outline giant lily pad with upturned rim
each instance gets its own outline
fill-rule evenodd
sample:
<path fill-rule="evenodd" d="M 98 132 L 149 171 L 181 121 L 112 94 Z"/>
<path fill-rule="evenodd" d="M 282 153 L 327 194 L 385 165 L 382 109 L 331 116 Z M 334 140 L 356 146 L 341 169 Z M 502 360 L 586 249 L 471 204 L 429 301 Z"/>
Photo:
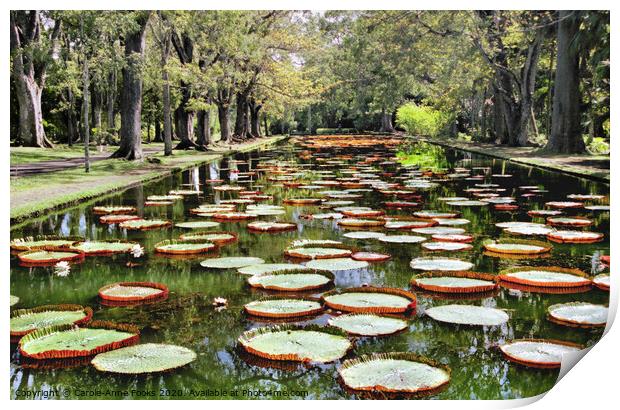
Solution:
<path fill-rule="evenodd" d="M 240 256 L 238 257 L 227 257 L 215 258 L 207 259 L 201 262 L 200 265 L 207 268 L 216 269 L 227 269 L 240 268 L 253 265 L 265 263 L 263 259 L 256 257 L 244 257 Z"/>
<path fill-rule="evenodd" d="M 402 331 L 408 327 L 407 321 L 402 319 L 371 314 L 366 314 L 352 313 L 333 317 L 328 320 L 328 324 L 341 329 L 351 335 L 358 336 L 384 336 L 393 334 Z"/>
<path fill-rule="evenodd" d="M 274 319 L 288 318 L 292 318 L 315 315 L 323 311 L 323 306 L 317 300 L 301 298 L 272 297 L 250 302 L 244 305 L 244 309 L 249 315 Z"/>
<path fill-rule="evenodd" d="M 447 293 L 476 293 L 487 292 L 495 290 L 498 286 L 493 275 L 476 272 L 464 271 L 458 271 L 456 272 L 430 272 L 417 275 L 411 279 L 411 285 L 418 288 L 432 292 Z"/>
<path fill-rule="evenodd" d="M 425 311 L 426 315 L 437 321 L 455 324 L 477 326 L 496 326 L 504 324 L 509 320 L 509 316 L 503 310 L 479 306 L 469 305 L 443 305 L 430 308 Z"/>
<path fill-rule="evenodd" d="M 335 310 L 354 313 L 396 314 L 403 314 L 415 310 L 417 300 L 414 294 L 405 290 L 399 288 L 379 287 L 356 287 L 338 290 L 333 290 L 322 295 L 321 299 L 328 308 Z"/>
<path fill-rule="evenodd" d="M 513 362 L 529 367 L 549 369 L 550 368 L 560 368 L 563 354 L 571 353 L 575 353 L 585 348 L 581 345 L 568 342 L 555 340 L 535 339 L 516 339 L 499 346 L 499 348 L 507 359 Z"/>
<path fill-rule="evenodd" d="M 555 323 L 575 327 L 603 327 L 606 325 L 608 313 L 608 306 L 600 305 L 584 302 L 570 302 L 568 303 L 552 305 L 547 309 L 549 320 Z"/>
<path fill-rule="evenodd" d="M 323 271 L 319 272 L 313 270 L 301 269 L 295 270 L 285 270 L 265 273 L 252 276 L 248 278 L 248 284 L 252 287 L 256 288 L 276 291 L 291 292 L 299 291 L 300 292 L 319 289 L 329 286 L 333 283 L 334 277 L 330 272 Z"/>
<path fill-rule="evenodd" d="M 50 326 L 71 324 L 76 325 L 80 325 L 88 322 L 92 319 L 93 312 L 91 308 L 79 305 L 63 304 L 58 305 L 48 305 L 40 306 L 30 309 L 19 309 L 11 312 L 10 325 L 10 336 L 13 338 L 23 336 L 38 329 Z"/>
<path fill-rule="evenodd" d="M 195 352 L 184 347 L 166 344 L 145 343 L 126 347 L 98 354 L 93 358 L 91 362 L 96 369 L 100 371 L 119 374 L 134 374 L 156 373 L 163 372 L 182 367 L 194 361 L 197 357 Z"/>
<path fill-rule="evenodd" d="M 465 271 L 471 269 L 474 265 L 470 262 L 463 261 L 455 258 L 429 257 L 419 257 L 411 260 L 410 265 L 413 269 L 427 271 Z"/>

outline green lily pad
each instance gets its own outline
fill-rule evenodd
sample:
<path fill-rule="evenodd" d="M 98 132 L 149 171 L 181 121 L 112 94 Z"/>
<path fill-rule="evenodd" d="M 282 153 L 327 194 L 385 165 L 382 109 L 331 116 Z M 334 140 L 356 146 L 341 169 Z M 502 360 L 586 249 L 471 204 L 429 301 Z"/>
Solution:
<path fill-rule="evenodd" d="M 37 329 L 58 325 L 86 323 L 93 315 L 92 309 L 77 305 L 50 305 L 48 306 L 42 306 L 32 309 L 19 309 L 12 312 L 10 320 L 10 330 L 11 336 L 22 336 Z"/>
<path fill-rule="evenodd" d="M 207 268 L 218 269 L 225 269 L 240 268 L 248 266 L 260 264 L 264 263 L 263 259 L 256 257 L 223 257 L 219 258 L 214 258 L 205 260 L 200 263 L 200 265 Z"/>
<path fill-rule="evenodd" d="M 269 264 L 262 263 L 254 265 L 246 266 L 238 269 L 237 272 L 246 275 L 255 275 L 260 274 L 271 273 L 276 271 L 291 270 L 302 270 L 304 269 L 311 270 L 302 265 L 298 264 L 283 263 Z"/>
<path fill-rule="evenodd" d="M 446 218 L 453 218 L 458 216 L 458 214 L 453 212 L 444 212 L 438 211 L 427 210 L 423 211 L 420 211 L 412 213 L 415 217 L 427 219 Z"/>
<path fill-rule="evenodd" d="M 340 331 L 336 332 L 335 329 L 329 329 L 316 326 L 308 326 L 303 328 L 288 326 L 276 326 L 253 329 L 242 334 L 238 339 L 241 346 L 254 355 L 273 360 L 295 361 L 325 363 L 331 362 L 342 358 L 352 346 L 351 342 Z"/>
<path fill-rule="evenodd" d="M 168 289 L 165 285 L 151 282 L 120 282 L 107 285 L 99 289 L 98 293 L 100 298 L 104 300 L 122 302 L 132 302 L 150 300 L 163 298 L 168 295 Z"/>
<path fill-rule="evenodd" d="M 339 371 L 340 376 L 347 388 L 357 391 L 368 391 L 376 393 L 381 392 L 420 394 L 428 395 L 438 390 L 450 382 L 450 370 L 446 366 L 438 364 L 428 359 L 409 353 L 384 353 L 382 354 L 364 355 L 359 358 L 345 361 Z"/>
<path fill-rule="evenodd" d="M 99 354 L 93 358 L 91 362 L 97 370 L 106 372 L 124 374 L 135 374 L 154 373 L 166 371 L 184 366 L 194 361 L 197 356 L 195 352 L 184 347 L 174 345 L 164 344 L 147 343 L 127 347 Z"/>
<path fill-rule="evenodd" d="M 248 303 L 244 306 L 245 311 L 250 314 L 256 316 L 274 318 L 285 318 L 305 316 L 315 314 L 320 312 L 324 309 L 319 302 L 313 300 L 284 298 L 268 298 Z"/>
<path fill-rule="evenodd" d="M 520 268 L 514 268 L 501 272 L 499 278 L 503 281 L 521 284 L 529 286 L 552 287 L 574 287 L 587 286 L 591 284 L 591 280 L 585 277 L 585 273 L 572 269 L 567 269 L 551 267 L 549 268 L 541 267 L 531 268 L 524 267 Z"/>
<path fill-rule="evenodd" d="M 15 250 L 23 251 L 30 250 L 57 249 L 74 245 L 85 240 L 84 238 L 78 237 L 47 236 L 36 236 L 34 237 L 18 238 L 11 241 L 10 244 L 10 249 Z"/>
<path fill-rule="evenodd" d="M 304 270 L 295 271 L 291 270 L 285 270 L 255 275 L 248 278 L 249 285 L 256 288 L 281 291 L 304 291 L 322 288 L 333 282 L 333 275 L 325 272 L 318 273 L 316 272 L 307 272 Z"/>
<path fill-rule="evenodd" d="M 233 242 L 237 240 L 237 235 L 231 232 L 225 232 L 199 232 L 183 234 L 180 237 L 181 240 L 199 241 L 210 242 L 220 245 L 227 244 Z"/>
<path fill-rule="evenodd" d="M 515 340 L 499 346 L 500 349 L 509 360 L 531 367 L 556 368 L 561 366 L 562 356 L 568 353 L 575 353 L 580 351 L 582 347 L 576 345 L 563 342 L 558 342 L 550 340 L 523 339 L 519 340 Z"/>
<path fill-rule="evenodd" d="M 311 247 L 304 247 L 302 248 L 294 248 L 285 250 L 286 255 L 297 258 L 308 259 L 317 259 L 340 258 L 352 255 L 352 251 L 348 249 L 333 248 Z"/>
<path fill-rule="evenodd" d="M 182 240 L 165 240 L 157 243 L 154 247 L 156 252 L 167 254 L 196 254 L 209 252 L 216 249 L 216 245 L 209 242 Z"/>
<path fill-rule="evenodd" d="M 421 236 L 409 235 L 385 235 L 376 239 L 380 240 L 378 241 L 389 243 L 410 243 L 408 244 L 415 243 L 419 243 L 427 240 L 427 238 Z"/>
<path fill-rule="evenodd" d="M 194 229 L 203 229 L 214 228 L 219 226 L 219 222 L 207 221 L 191 221 L 189 222 L 185 222 L 177 223 L 176 222 L 175 227 L 179 228 Z"/>
<path fill-rule="evenodd" d="M 299 239 L 293 241 L 290 246 L 292 248 L 302 247 L 309 246 L 326 247 L 330 245 L 341 245 L 342 242 L 334 240 L 312 239 Z"/>
<path fill-rule="evenodd" d="M 449 205 L 461 207 L 474 207 L 485 206 L 489 204 L 486 202 L 474 200 L 466 200 L 464 201 L 453 201 L 445 202 Z"/>
<path fill-rule="evenodd" d="M 360 336 L 380 336 L 392 334 L 403 330 L 408 327 L 408 323 L 404 320 L 396 318 L 387 317 L 370 314 L 348 314 L 335 317 L 329 319 L 328 323 L 332 326 L 339 328 L 350 334 Z"/>
<path fill-rule="evenodd" d="M 410 230 L 414 233 L 429 235 L 446 235 L 463 234 L 466 230 L 462 228 L 447 227 L 445 226 L 434 226 L 436 227 L 416 228 Z"/>
<path fill-rule="evenodd" d="M 523 242 L 519 242 L 506 239 L 508 240 L 502 241 L 488 242 L 483 245 L 486 250 L 491 252 L 503 254 L 511 254 L 528 255 L 546 253 L 552 249 L 552 246 L 544 243 L 537 243 L 531 240 L 531 243 Z"/>
<path fill-rule="evenodd" d="M 505 323 L 509 320 L 509 316 L 503 311 L 498 309 L 479 306 L 467 305 L 444 305 L 428 309 L 424 312 L 435 320 L 442 322 L 457 324 L 483 326 L 497 326 Z"/>
<path fill-rule="evenodd" d="M 367 287 L 363 288 L 352 288 L 329 292 L 321 296 L 324 302 L 330 309 L 348 312 L 361 313 L 403 313 L 415 306 L 416 298 L 412 293 L 396 288 L 380 288 Z"/>
<path fill-rule="evenodd" d="M 120 228 L 131 230 L 144 230 L 158 228 L 166 227 L 171 225 L 170 221 L 162 220 L 152 220 L 139 219 L 135 220 L 131 220 L 119 223 Z"/>
<path fill-rule="evenodd" d="M 414 269 L 428 271 L 465 271 L 470 269 L 474 266 L 472 263 L 453 258 L 445 258 L 423 257 L 414 259 L 410 262 L 410 266 Z"/>
<path fill-rule="evenodd" d="M 174 201 L 183 199 L 183 195 L 152 195 L 147 197 L 147 201 Z"/>
<path fill-rule="evenodd" d="M 20 261 L 27 264 L 53 264 L 62 261 L 72 261 L 83 258 L 84 254 L 78 251 L 56 251 L 36 250 L 34 251 L 27 251 L 19 253 L 17 256 Z"/>
<path fill-rule="evenodd" d="M 472 249 L 472 245 L 466 243 L 456 242 L 444 242 L 441 241 L 437 242 L 426 242 L 421 245 L 425 250 L 434 251 L 448 251 L 452 252 L 457 251 L 462 251 Z"/>
<path fill-rule="evenodd" d="M 369 266 L 368 262 L 364 261 L 357 261 L 350 258 L 334 258 L 330 259 L 318 259 L 307 262 L 305 266 L 312 269 L 332 271 L 338 271 L 360 269 L 365 268 Z"/>
<path fill-rule="evenodd" d="M 491 275 L 481 274 L 474 272 L 434 272 L 432 273 L 423 274 L 413 277 L 411 283 L 412 285 L 428 291 L 446 293 L 474 293 L 491 291 L 497 287 Z"/>
<path fill-rule="evenodd" d="M 343 237 L 344 236 L 351 239 L 358 239 L 362 240 L 367 239 L 377 239 L 382 237 L 386 235 L 385 234 L 380 232 L 364 231 L 356 231 L 354 232 L 348 232 L 343 234 Z"/>
<path fill-rule="evenodd" d="M 23 356 L 35 359 L 50 359 L 80 357 L 87 356 L 130 345 L 138 342 L 139 332 L 135 327 L 118 325 L 114 326 L 98 327 L 99 323 L 92 322 L 89 328 L 76 328 L 72 325 L 54 326 L 42 328 L 29 333 L 20 340 L 19 345 L 20 352 Z"/>
<path fill-rule="evenodd" d="M 132 206 L 96 206 L 91 210 L 96 214 L 130 214 L 136 212 L 136 208 Z"/>
<path fill-rule="evenodd" d="M 589 327 L 600 327 L 605 326 L 607 319 L 609 309 L 605 306 L 583 302 L 572 302 L 568 303 L 551 305 L 548 309 L 548 313 L 551 320 L 562 324 Z"/>
<path fill-rule="evenodd" d="M 593 284 L 600 289 L 609 291 L 610 287 L 610 276 L 607 274 L 598 274 L 600 275 L 596 275 L 593 279 Z"/>
<path fill-rule="evenodd" d="M 131 242 L 116 240 L 111 240 L 109 241 L 91 241 L 83 242 L 73 246 L 72 249 L 77 249 L 83 252 L 87 255 L 101 255 L 106 254 L 129 253 L 138 244 L 135 242 Z"/>

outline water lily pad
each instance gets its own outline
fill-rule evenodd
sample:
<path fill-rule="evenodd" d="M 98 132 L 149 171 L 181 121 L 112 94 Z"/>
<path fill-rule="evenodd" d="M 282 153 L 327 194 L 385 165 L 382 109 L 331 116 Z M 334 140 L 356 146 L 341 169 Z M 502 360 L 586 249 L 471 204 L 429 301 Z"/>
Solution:
<path fill-rule="evenodd" d="M 99 354 L 93 358 L 92 363 L 95 368 L 99 371 L 122 374 L 133 374 L 156 373 L 170 370 L 182 367 L 194 361 L 197 356 L 195 352 L 184 347 L 167 344 L 146 343 L 127 347 Z"/>
<path fill-rule="evenodd" d="M 359 261 L 348 258 L 332 258 L 330 259 L 317 259 L 307 262 L 305 266 L 312 269 L 331 271 L 337 271 L 352 270 L 361 269 L 365 268 L 369 266 L 368 262 L 364 261 Z"/>
<path fill-rule="evenodd" d="M 191 221 L 189 222 L 185 222 L 177 223 L 176 222 L 175 227 L 179 228 L 194 229 L 205 229 L 218 227 L 220 225 L 218 222 L 208 221 Z"/>
<path fill-rule="evenodd" d="M 150 282 L 120 282 L 107 285 L 99 289 L 98 294 L 102 300 L 116 302 L 139 302 L 164 299 L 168 296 L 169 291 L 166 285 L 160 283 Z"/>
<path fill-rule="evenodd" d="M 415 212 L 412 214 L 416 217 L 427 219 L 448 218 L 454 218 L 458 216 L 458 213 L 450 212 L 446 212 L 427 210 L 423 210 L 425 211 L 421 211 Z"/>
<path fill-rule="evenodd" d="M 291 326 L 275 326 L 254 329 L 247 331 L 240 336 L 238 340 L 241 346 L 250 353 L 271 360 L 296 361 L 305 362 L 328 363 L 342 358 L 352 346 L 350 342 L 342 331 L 331 328 L 324 328 L 316 326 L 297 327 Z"/>
<path fill-rule="evenodd" d="M 555 231 L 555 229 L 547 226 L 522 225 L 520 226 L 516 226 L 504 229 L 504 231 L 510 234 L 519 235 L 531 236 L 536 235 L 543 235 L 543 236 Z"/>
<path fill-rule="evenodd" d="M 605 327 L 608 314 L 608 307 L 601 305 L 594 304 L 583 302 L 569 302 L 571 303 L 556 304 L 549 307 L 547 311 L 550 320 L 556 323 L 570 326 L 585 327 Z"/>
<path fill-rule="evenodd" d="M 217 213 L 213 213 L 211 216 L 213 219 L 221 221 L 241 221 L 245 220 L 256 219 L 258 215 L 244 212 L 219 212 Z"/>
<path fill-rule="evenodd" d="M 500 280 L 513 283 L 530 286 L 545 287 L 579 287 L 591 285 L 591 280 L 587 278 L 585 273 L 579 270 L 566 268 L 554 267 L 515 267 L 501 272 L 499 276 Z"/>
<path fill-rule="evenodd" d="M 75 250 L 52 251 L 42 250 L 30 251 L 20 252 L 17 256 L 21 263 L 28 265 L 51 265 L 63 261 L 69 261 L 73 262 L 83 260 L 84 256 L 83 252 Z"/>
<path fill-rule="evenodd" d="M 135 220 L 142 219 L 141 217 L 137 215 L 115 214 L 111 214 L 109 215 L 104 215 L 99 218 L 99 222 L 105 224 L 116 224 L 127 221 L 131 220 Z"/>
<path fill-rule="evenodd" d="M 419 243 L 427 240 L 425 237 L 412 235 L 385 235 L 376 239 L 380 240 L 379 241 L 387 243 L 401 243 L 399 244 L 406 243 L 410 244 L 413 243 Z"/>
<path fill-rule="evenodd" d="M 599 274 L 594 277 L 592 283 L 598 288 L 602 290 L 609 291 L 610 289 L 610 276 L 607 274 Z"/>
<path fill-rule="evenodd" d="M 286 213 L 286 211 L 282 209 L 262 208 L 256 208 L 254 209 L 246 209 L 246 214 L 248 214 L 258 216 L 273 216 L 282 215 Z"/>
<path fill-rule="evenodd" d="M 470 220 L 463 218 L 436 218 L 438 219 L 433 219 L 441 226 L 457 226 L 466 225 L 470 223 Z"/>
<path fill-rule="evenodd" d="M 359 336 L 381 336 L 393 334 L 403 330 L 408 327 L 407 321 L 401 319 L 381 316 L 370 314 L 348 314 L 329 318 L 328 324 L 341 329 L 349 334 Z"/>
<path fill-rule="evenodd" d="M 285 254 L 291 257 L 303 259 L 321 259 L 340 258 L 350 256 L 353 252 L 349 249 L 343 249 L 332 247 L 301 247 L 299 248 L 294 248 L 285 250 Z"/>
<path fill-rule="evenodd" d="M 156 252 L 166 254 L 174 255 L 195 254 L 206 253 L 214 250 L 218 247 L 213 243 L 193 240 L 165 240 L 155 244 L 154 248 Z"/>
<path fill-rule="evenodd" d="M 200 241 L 209 242 L 219 245 L 223 245 L 231 243 L 237 241 L 237 236 L 234 232 L 216 231 L 210 232 L 194 232 L 180 235 L 180 240 Z"/>
<path fill-rule="evenodd" d="M 610 211 L 610 206 L 608 205 L 588 205 L 590 206 L 585 206 L 584 208 L 591 211 L 600 211 L 604 212 L 606 211 Z"/>
<path fill-rule="evenodd" d="M 333 240 L 313 239 L 299 239 L 293 241 L 290 246 L 291 248 L 295 248 L 307 246 L 327 247 L 331 245 L 341 245 L 343 242 Z"/>
<path fill-rule="evenodd" d="M 472 249 L 472 245 L 466 244 L 467 243 L 455 242 L 439 241 L 437 242 L 426 242 L 421 245 L 423 249 L 430 251 L 463 251 Z"/>
<path fill-rule="evenodd" d="M 345 227 L 380 227 L 385 225 L 386 221 L 384 220 L 360 219 L 352 218 L 346 218 L 338 220 L 337 225 Z"/>
<path fill-rule="evenodd" d="M 416 308 L 416 296 L 412 293 L 398 288 L 358 287 L 331 291 L 324 294 L 322 299 L 326 306 L 334 310 L 357 313 L 371 313 L 384 314 L 388 313 L 401 314 Z"/>
<path fill-rule="evenodd" d="M 344 236 L 351 239 L 358 239 L 362 240 L 367 239 L 377 239 L 383 236 L 385 236 L 385 234 L 380 232 L 364 231 L 356 231 L 354 232 L 348 232 L 343 234 L 343 237 Z"/>
<path fill-rule="evenodd" d="M 267 298 L 260 300 L 248 303 L 243 307 L 248 314 L 255 316 L 273 318 L 284 318 L 299 317 L 317 314 L 323 311 L 322 305 L 318 302 L 314 300 L 294 298 L 296 299 L 286 298 Z"/>
<path fill-rule="evenodd" d="M 116 254 L 121 253 L 129 253 L 139 243 L 119 240 L 111 240 L 107 241 L 92 241 L 82 242 L 75 245 L 71 248 L 84 252 L 87 256 Z"/>
<path fill-rule="evenodd" d="M 412 278 L 411 285 L 427 291 L 443 293 L 473 293 L 488 292 L 497 288 L 497 285 L 492 275 L 474 272 L 435 272 L 417 275 Z"/>
<path fill-rule="evenodd" d="M 131 220 L 120 223 L 119 226 L 120 228 L 130 230 L 145 230 L 161 228 L 170 226 L 173 224 L 169 221 L 165 220 L 152 220 L 138 219 L 136 220 Z"/>
<path fill-rule="evenodd" d="M 289 270 L 269 272 L 252 276 L 248 278 L 248 284 L 253 287 L 270 290 L 283 291 L 305 291 L 323 288 L 331 284 L 334 280 L 332 273 L 324 272 L 308 271 L 304 269 L 298 270 Z"/>
<path fill-rule="evenodd" d="M 78 325 L 86 323 L 92 318 L 93 312 L 91 308 L 78 305 L 51 305 L 41 306 L 31 309 L 19 309 L 12 312 L 10 320 L 10 333 L 11 337 L 20 337 L 38 329 L 50 326 L 59 325 L 67 325 L 69 324 Z"/>
<path fill-rule="evenodd" d="M 94 321 L 87 327 L 76 328 L 72 325 L 51 326 L 36 330 L 23 337 L 19 343 L 19 350 L 22 356 L 34 359 L 62 359 L 89 356 L 111 350 L 135 344 L 139 339 L 139 330 L 134 326 Z"/>
<path fill-rule="evenodd" d="M 71 236 L 72 237 L 56 236 L 50 236 L 42 235 L 44 236 L 39 236 L 13 239 L 10 243 L 10 248 L 16 251 L 39 250 L 53 250 L 69 247 L 85 240 L 84 238 Z"/>
<path fill-rule="evenodd" d="M 389 220 L 386 222 L 384 227 L 387 229 L 409 229 L 430 227 L 438 224 L 435 221 L 426 219 L 427 220 Z"/>
<path fill-rule="evenodd" d="M 391 258 L 391 256 L 387 254 L 384 254 L 372 252 L 356 252 L 351 255 L 351 258 L 358 261 L 377 262 L 385 261 Z"/>
<path fill-rule="evenodd" d="M 238 269 L 237 272 L 246 275 L 254 275 L 274 272 L 276 271 L 293 270 L 297 270 L 304 269 L 311 270 L 300 264 L 283 263 L 267 264 L 263 263 L 254 265 L 246 266 Z"/>
<path fill-rule="evenodd" d="M 550 217 L 546 219 L 549 225 L 556 226 L 580 227 L 584 227 L 592 225 L 592 221 L 586 218 L 580 217 Z"/>
<path fill-rule="evenodd" d="M 545 203 L 545 206 L 552 208 L 560 209 L 575 208 L 580 208 L 584 207 L 582 202 L 572 201 L 553 201 Z"/>
<path fill-rule="evenodd" d="M 600 233 L 583 231 L 578 231 L 560 230 L 547 234 L 547 239 L 555 242 L 562 243 L 591 243 L 600 241 L 604 239 L 604 234 Z"/>
<path fill-rule="evenodd" d="M 532 210 L 527 212 L 528 215 L 534 217 L 538 217 L 555 216 L 563 214 L 563 211 L 557 210 Z"/>
<path fill-rule="evenodd" d="M 431 236 L 431 240 L 442 242 L 455 242 L 468 243 L 473 242 L 474 237 L 470 235 L 456 234 L 436 234 Z"/>
<path fill-rule="evenodd" d="M 247 230 L 258 232 L 281 232 L 286 231 L 297 230 L 297 225 L 293 223 L 275 222 L 267 222 L 260 221 L 247 224 Z"/>
<path fill-rule="evenodd" d="M 385 353 L 362 356 L 356 359 L 345 361 L 339 370 L 339 374 L 346 386 L 355 391 L 360 391 L 380 393 L 401 393 L 417 395 L 429 395 L 438 391 L 450 382 L 450 370 L 445 366 L 419 356 L 409 353 Z"/>
<path fill-rule="evenodd" d="M 166 201 L 166 202 L 170 201 L 174 201 L 183 199 L 183 195 L 152 195 L 147 197 L 147 201 Z"/>
<path fill-rule="evenodd" d="M 467 325 L 486 326 L 497 326 L 505 323 L 509 320 L 509 316 L 503 311 L 498 309 L 479 306 L 467 305 L 444 305 L 427 309 L 425 313 L 435 320 L 442 322 Z"/>
<path fill-rule="evenodd" d="M 461 228 L 448 227 L 444 226 L 434 226 L 436 227 L 419 228 L 415 228 L 411 230 L 414 233 L 422 234 L 427 235 L 459 235 L 465 233 L 465 229 Z"/>
<path fill-rule="evenodd" d="M 220 258 L 214 258 L 205 260 L 200 263 L 200 265 L 207 268 L 218 269 L 225 269 L 240 268 L 253 265 L 265 263 L 263 259 L 256 257 L 222 257 Z"/>
<path fill-rule="evenodd" d="M 453 201 L 447 202 L 448 205 L 462 207 L 476 207 L 485 206 L 489 204 L 486 202 L 474 200 L 466 200 L 464 201 Z"/>
<path fill-rule="evenodd" d="M 538 368 L 560 368 L 563 354 L 578 352 L 583 349 L 583 346 L 571 343 L 552 340 L 530 339 L 515 340 L 499 346 L 500 349 L 507 359 L 526 366 Z"/>
<path fill-rule="evenodd" d="M 537 241 L 521 241 L 509 239 L 505 240 L 501 240 L 488 242 L 483 245 L 486 250 L 492 252 L 500 254 L 536 255 L 551 252 L 552 246 L 546 243 Z"/>
<path fill-rule="evenodd" d="M 413 259 L 410 263 L 410 266 L 414 269 L 428 271 L 465 271 L 470 269 L 474 266 L 472 263 L 453 258 L 425 257 Z"/>
<path fill-rule="evenodd" d="M 134 213 L 138 210 L 132 206 L 96 206 L 92 208 L 93 213 L 102 215 L 109 214 L 129 214 Z"/>

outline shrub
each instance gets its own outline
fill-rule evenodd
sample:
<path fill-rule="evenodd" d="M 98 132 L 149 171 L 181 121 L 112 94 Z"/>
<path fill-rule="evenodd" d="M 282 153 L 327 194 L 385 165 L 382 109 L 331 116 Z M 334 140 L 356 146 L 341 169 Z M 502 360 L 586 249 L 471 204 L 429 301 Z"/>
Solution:
<path fill-rule="evenodd" d="M 584 137 L 584 141 L 587 146 L 587 151 L 595 155 L 608 155 L 610 152 L 610 145 L 605 139 L 600 137 L 596 137 L 589 141 L 587 137 Z"/>
<path fill-rule="evenodd" d="M 409 135 L 421 135 L 435 137 L 449 124 L 451 118 L 450 114 L 440 111 L 428 106 L 423 106 L 412 103 L 408 103 L 398 108 L 396 116 L 396 122 L 397 126 L 404 128 Z"/>

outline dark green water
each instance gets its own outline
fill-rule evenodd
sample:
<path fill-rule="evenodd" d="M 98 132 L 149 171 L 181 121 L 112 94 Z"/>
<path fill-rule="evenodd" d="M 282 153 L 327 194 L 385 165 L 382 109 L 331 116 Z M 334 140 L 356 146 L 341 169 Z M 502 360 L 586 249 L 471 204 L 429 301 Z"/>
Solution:
<path fill-rule="evenodd" d="M 90 204 L 51 214 L 46 218 L 12 229 L 11 238 L 42 234 L 75 235 L 95 240 L 121 238 L 140 242 L 146 251 L 138 266 L 127 267 L 130 256 L 88 257 L 83 263 L 72 265 L 69 277 L 57 277 L 51 268 L 27 268 L 19 266 L 14 255 L 11 261 L 11 294 L 20 297 L 19 308 L 58 303 L 73 303 L 91 306 L 95 311 L 94 318 L 135 323 L 142 328 L 141 341 L 173 343 L 194 349 L 199 354 L 196 362 L 182 369 L 166 374 L 137 377 L 115 376 L 102 373 L 87 365 L 67 368 L 38 368 L 20 358 L 15 345 L 11 345 L 10 362 L 11 398 L 22 398 L 29 394 L 47 394 L 48 398 L 76 398 L 94 391 L 125 391 L 133 398 L 190 398 L 191 391 L 238 392 L 233 398 L 249 398 L 247 391 L 283 392 L 294 395 L 304 391 L 310 399 L 353 398 L 336 381 L 338 363 L 311 367 L 296 366 L 275 368 L 258 363 L 239 351 L 236 344 L 237 337 L 244 331 L 265 324 L 249 320 L 242 311 L 243 304 L 266 295 L 248 288 L 245 277 L 234 271 L 209 271 L 198 264 L 204 257 L 182 259 L 159 256 L 153 253 L 153 245 L 162 240 L 176 238 L 186 230 L 175 228 L 142 232 L 121 230 L 115 226 L 102 225 L 91 211 L 93 205 L 111 204 L 136 206 L 144 217 L 169 219 L 176 222 L 199 219 L 189 214 L 189 208 L 232 195 L 215 193 L 201 181 L 218 176 L 228 181 L 231 167 L 246 171 L 271 158 L 296 159 L 292 146 L 283 145 L 277 151 L 237 154 L 235 164 L 226 159 L 140 186 Z M 418 293 L 418 308 L 407 332 L 384 338 L 359 338 L 349 357 L 370 352 L 409 351 L 426 356 L 452 367 L 451 385 L 433 399 L 507 399 L 533 396 L 548 390 L 554 385 L 558 372 L 520 367 L 503 359 L 494 346 L 507 340 L 524 337 L 551 338 L 592 345 L 602 336 L 602 330 L 575 329 L 554 324 L 546 320 L 546 307 L 556 303 L 583 301 L 607 304 L 609 294 L 595 289 L 584 293 L 559 295 L 532 293 L 516 294 L 503 288 L 494 297 L 456 302 L 436 299 Z M 482 157 L 444 149 L 435 151 L 436 162 L 445 166 L 492 167 L 492 172 L 513 174 L 512 178 L 492 178 L 507 190 L 504 195 L 517 197 L 522 210 L 513 214 L 485 208 L 461 208 L 462 216 L 472 221 L 465 229 L 476 236 L 474 250 L 448 255 L 473 262 L 475 271 L 496 273 L 507 267 L 522 265 L 576 267 L 590 273 L 594 254 L 609 254 L 609 213 L 567 212 L 591 217 L 595 222 L 589 230 L 606 234 L 605 241 L 594 244 L 565 245 L 555 244 L 550 258 L 514 260 L 484 256 L 480 248 L 481 240 L 499 237 L 502 231 L 493 224 L 502 221 L 531 221 L 526 210 L 542 208 L 545 201 L 564 200 L 568 193 L 610 193 L 607 185 Z M 242 255 L 262 257 L 267 263 L 285 262 L 282 252 L 294 238 L 337 239 L 364 249 L 392 254 L 392 259 L 363 270 L 340 272 L 336 275 L 336 287 L 358 286 L 363 283 L 407 288 L 413 272 L 409 265 L 411 258 L 427 254 L 416 244 L 386 244 L 373 240 L 363 242 L 347 239 L 333 221 L 310 221 L 299 218 L 301 213 L 324 212 L 315 207 L 286 207 L 287 213 L 277 219 L 298 222 L 298 231 L 276 234 L 253 234 L 246 231 L 244 222 L 224 223 L 217 229 L 237 232 L 239 242 L 221 248 L 220 256 Z M 153 281 L 165 283 L 172 290 L 169 299 L 161 303 L 136 307 L 104 307 L 97 302 L 97 290 L 104 285 L 120 281 Z M 507 324 L 493 328 L 479 328 L 441 324 L 424 315 L 425 308 L 446 303 L 466 303 L 506 309 L 511 317 Z M 185 188 L 198 181 L 204 194 L 203 198 L 187 197 L 173 206 L 144 208 L 142 204 L 148 195 L 165 194 L 172 189 Z M 434 199 L 445 196 L 468 196 L 462 190 L 479 182 L 459 180 L 425 191 L 425 209 L 451 209 L 448 205 Z M 284 190 L 263 179 L 243 183 L 251 189 L 256 186 L 275 197 L 273 203 L 280 204 Z M 548 191 L 539 198 L 521 198 L 516 187 L 521 185 L 539 185 Z M 383 199 L 377 192 L 365 193 L 359 204 L 379 208 Z M 229 300 L 228 309 L 218 311 L 211 306 L 211 299 L 221 296 Z M 327 323 L 326 314 L 302 323 Z M 321 163 L 321 169 L 338 171 L 342 166 Z M 406 211 L 389 211 L 390 214 L 406 214 Z M 276 217 L 260 217 L 262 221 Z"/>

